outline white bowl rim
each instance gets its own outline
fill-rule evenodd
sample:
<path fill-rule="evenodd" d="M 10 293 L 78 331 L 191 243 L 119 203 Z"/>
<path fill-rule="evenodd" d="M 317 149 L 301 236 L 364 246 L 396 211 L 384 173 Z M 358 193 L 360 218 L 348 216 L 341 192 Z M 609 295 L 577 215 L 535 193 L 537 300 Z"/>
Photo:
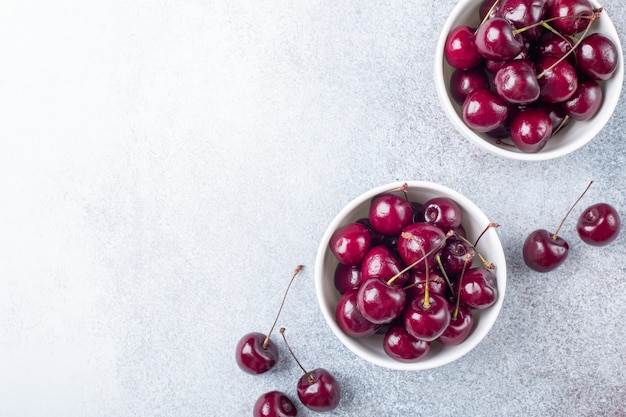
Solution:
<path fill-rule="evenodd" d="M 351 351 L 363 359 L 376 365 L 390 369 L 411 371 L 426 370 L 445 365 L 460 358 L 476 347 L 485 337 L 489 333 L 501 310 L 505 296 L 507 271 L 505 255 L 501 242 L 494 228 L 489 228 L 482 239 L 490 238 L 496 245 L 497 259 L 493 259 L 497 266 L 496 275 L 499 295 L 496 303 L 483 312 L 489 312 L 489 320 L 484 319 L 482 325 L 474 328 L 471 338 L 458 345 L 454 346 L 455 354 L 446 356 L 434 355 L 415 362 L 403 362 L 397 361 L 387 356 L 371 354 L 360 346 L 362 339 L 355 339 L 345 334 L 335 322 L 334 309 L 328 308 L 327 301 L 324 297 L 324 280 L 329 279 L 324 276 L 324 269 L 325 259 L 329 252 L 328 244 L 333 233 L 346 219 L 346 215 L 365 202 L 377 195 L 400 187 L 404 184 L 408 185 L 409 190 L 422 190 L 447 196 L 455 200 L 464 210 L 471 209 L 476 216 L 478 221 L 487 225 L 489 221 L 486 215 L 468 198 L 456 191 L 446 186 L 431 182 L 423 181 L 400 181 L 379 186 L 369 190 L 356 197 L 341 209 L 328 226 L 322 238 L 317 252 L 315 264 L 315 286 L 319 306 L 327 323 L 337 338 Z"/>

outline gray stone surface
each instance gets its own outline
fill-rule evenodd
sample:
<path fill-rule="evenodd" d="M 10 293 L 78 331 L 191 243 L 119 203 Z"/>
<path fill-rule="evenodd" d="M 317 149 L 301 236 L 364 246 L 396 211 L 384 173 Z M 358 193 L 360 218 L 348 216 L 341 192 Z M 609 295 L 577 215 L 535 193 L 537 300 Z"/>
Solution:
<path fill-rule="evenodd" d="M 576 210 L 561 233 L 571 243 L 570 259 L 557 271 L 544 275 L 528 271 L 520 256 L 524 236 L 536 228 L 554 229 L 567 208 L 591 178 L 596 181 L 579 207 L 601 201 L 612 203 L 626 219 L 625 92 L 611 121 L 592 143 L 562 159 L 535 163 L 507 160 L 488 154 L 464 141 L 445 118 L 433 85 L 433 55 L 440 30 L 455 0 L 310 2 L 174 1 L 49 2 L 2 0 L 0 14 L 0 415 L 10 417 L 247 416 L 260 393 L 278 388 L 294 398 L 299 372 L 276 334 L 282 358 L 272 372 L 254 378 L 237 369 L 233 347 L 244 332 L 268 330 L 291 272 L 300 262 L 306 267 L 294 284 L 279 323 L 288 328 L 291 343 L 305 366 L 331 369 L 343 387 L 343 401 L 335 416 L 626 416 L 626 254 L 626 232 L 608 248 L 586 247 L 575 235 Z M 468 196 L 499 224 L 509 269 L 507 294 L 499 320 L 483 343 L 460 360 L 439 369 L 407 373 L 376 368 L 351 354 L 333 336 L 319 312 L 313 282 L 316 247 L 328 223 L 345 203 L 370 187 L 398 180 L 428 180 L 449 186 Z M 605 0 L 604 5 L 625 40 L 626 8 L 620 0 Z M 316 415 L 300 406 L 300 416 Z"/>

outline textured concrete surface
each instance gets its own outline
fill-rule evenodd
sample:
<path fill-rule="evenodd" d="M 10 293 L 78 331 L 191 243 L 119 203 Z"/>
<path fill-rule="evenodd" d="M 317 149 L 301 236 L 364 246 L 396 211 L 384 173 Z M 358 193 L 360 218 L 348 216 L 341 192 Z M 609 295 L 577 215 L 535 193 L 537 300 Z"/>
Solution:
<path fill-rule="evenodd" d="M 433 83 L 432 57 L 440 29 L 456 1 L 272 1 L 33 1 L 1 0 L 0 9 L 0 416 L 14 417 L 247 416 L 260 393 L 278 388 L 296 399 L 295 385 L 300 374 L 276 333 L 281 359 L 273 371 L 255 378 L 237 369 L 233 346 L 245 332 L 268 331 L 293 268 L 300 263 L 306 267 L 293 286 L 278 325 L 287 326 L 290 342 L 305 366 L 331 369 L 342 385 L 344 397 L 334 416 L 626 416 L 626 232 L 608 248 L 586 247 L 575 235 L 575 218 L 586 204 L 603 201 L 613 204 L 626 219 L 626 102 L 623 93 L 615 115 L 592 143 L 563 159 L 534 163 L 505 160 L 471 146 L 453 129 L 440 108 Z M 326 226 L 344 204 L 368 188 L 397 180 L 427 180 L 445 184 L 472 198 L 500 228 L 510 273 L 503 311 L 488 338 L 458 362 L 430 371 L 407 373 L 376 368 L 350 354 L 333 336 L 319 312 L 313 282 L 315 253 Z M 553 228 L 590 178 L 596 181 L 561 233 L 571 243 L 570 259 L 557 271 L 544 275 L 528 271 L 519 254 L 524 237 L 535 228 Z M 620 0 L 606 0 L 603 5 L 613 18 L 622 39 L 626 39 L 626 8 Z M 300 406 L 300 416 L 316 415 Z"/>

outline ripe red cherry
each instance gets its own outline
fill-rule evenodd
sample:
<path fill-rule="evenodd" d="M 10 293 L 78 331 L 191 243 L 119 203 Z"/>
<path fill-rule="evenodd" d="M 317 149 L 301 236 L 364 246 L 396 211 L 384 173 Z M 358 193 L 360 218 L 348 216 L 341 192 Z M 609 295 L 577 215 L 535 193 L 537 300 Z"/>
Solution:
<path fill-rule="evenodd" d="M 486 59 L 499 60 L 507 60 L 512 59 L 518 55 L 522 49 L 524 45 L 522 37 L 514 32 L 515 29 L 511 22 L 503 18 L 495 17 L 483 22 L 478 28 L 475 35 L 475 41 L 478 52 Z"/>
<path fill-rule="evenodd" d="M 481 310 L 489 307 L 497 301 L 498 295 L 497 283 L 494 275 L 489 269 L 482 267 L 474 267 L 467 270 L 462 276 L 462 280 L 456 283 L 455 292 L 458 295 L 460 304 L 469 308 Z"/>
<path fill-rule="evenodd" d="M 244 371 L 251 374 L 260 374 L 268 371 L 276 364 L 278 357 L 278 349 L 270 338 L 272 332 L 281 313 L 289 289 L 295 278 L 302 269 L 303 265 L 298 265 L 294 271 L 283 296 L 282 301 L 274 321 L 267 335 L 257 332 L 248 333 L 241 338 L 238 342 L 235 349 L 235 356 L 238 366 Z"/>
<path fill-rule="evenodd" d="M 394 322 L 390 327 L 386 333 L 383 340 L 383 349 L 387 355 L 396 360 L 403 362 L 414 362 L 424 357 L 430 350 L 431 343 L 426 341 L 420 340 L 415 338 L 409 334 L 401 322 Z"/>
<path fill-rule="evenodd" d="M 390 284 L 379 278 L 370 278 L 362 283 L 358 290 L 356 299 L 357 303 L 357 307 L 365 319 L 373 323 L 378 324 L 388 323 L 397 318 L 403 311 L 406 299 L 406 294 L 404 289 Z"/>
<path fill-rule="evenodd" d="M 552 103 L 561 102 L 569 99 L 575 93 L 578 83 L 578 77 L 575 69 L 569 61 L 564 60 L 557 63 L 559 58 L 552 56 L 542 56 L 536 60 L 536 71 L 540 88 L 540 99 L 545 102 Z"/>
<path fill-rule="evenodd" d="M 444 56 L 449 65 L 456 69 L 465 70 L 475 67 L 483 61 L 483 57 L 479 54 L 475 44 L 475 40 L 474 31 L 468 26 L 462 25 L 454 28 L 449 32 L 444 45 Z"/>
<path fill-rule="evenodd" d="M 426 341 L 433 341 L 439 337 L 445 330 L 450 322 L 450 313 L 448 303 L 444 298 L 436 294 L 429 294 L 426 302 L 424 295 L 419 296 L 408 305 L 404 314 L 403 320 L 404 326 L 409 334 L 415 338 Z"/>
<path fill-rule="evenodd" d="M 510 133 L 511 139 L 517 148 L 526 153 L 536 153 L 543 149 L 552 135 L 552 122 L 548 114 L 539 110 L 532 108 L 524 108 L 515 112 L 511 118 L 510 123 Z"/>
<path fill-rule="evenodd" d="M 270 391 L 260 396 L 257 400 L 253 408 L 253 417 L 293 417 L 297 416 L 297 409 L 293 403 L 285 393 L 278 391 Z"/>
<path fill-rule="evenodd" d="M 340 328 L 348 335 L 354 337 L 366 337 L 375 333 L 379 328 L 381 324 L 375 324 L 366 319 L 360 312 L 357 307 L 357 301 L 358 289 L 352 288 L 342 295 L 336 307 L 336 321 Z"/>
<path fill-rule="evenodd" d="M 569 99 L 562 103 L 562 107 L 573 120 L 584 121 L 591 119 L 597 112 L 602 104 L 603 94 L 600 85 L 595 81 L 591 79 L 583 79 L 578 81 L 578 86 L 574 94 Z"/>
<path fill-rule="evenodd" d="M 529 234 L 523 243 L 522 253 L 525 264 L 530 268 L 538 272 L 548 272 L 553 270 L 560 266 L 565 260 L 568 254 L 569 246 L 567 242 L 562 238 L 558 234 L 567 217 L 575 206 L 581 199 L 593 183 L 591 180 L 586 188 L 568 210 L 553 235 L 544 229 L 538 229 Z"/>
<path fill-rule="evenodd" d="M 498 9 L 497 16 L 508 20 L 517 28 L 525 28 L 536 23 L 540 22 L 544 15 L 547 8 L 547 4 L 546 0 L 500 0 Z M 526 30 L 521 34 L 527 39 L 535 40 L 541 35 L 541 29 L 537 26 Z"/>
<path fill-rule="evenodd" d="M 462 222 L 462 211 L 455 201 L 446 197 L 436 197 L 428 200 L 423 206 L 423 213 L 424 221 L 435 225 L 444 232 L 447 232 L 460 226 Z"/>
<path fill-rule="evenodd" d="M 518 59 L 505 63 L 496 73 L 494 79 L 494 85 L 498 94 L 509 103 L 521 105 L 528 105 L 538 100 L 540 93 L 540 88 L 536 73 L 531 61 L 527 60 Z"/>
<path fill-rule="evenodd" d="M 451 74 L 450 81 L 450 93 L 453 98 L 458 104 L 462 104 L 469 93 L 478 89 L 489 89 L 490 83 L 487 74 L 482 66 L 478 66 L 471 69 L 465 70 L 456 70 Z"/>
<path fill-rule="evenodd" d="M 280 328 L 280 332 L 287 347 L 290 353 L 304 374 L 298 381 L 297 386 L 297 395 L 303 405 L 312 410 L 319 412 L 332 411 L 339 405 L 341 397 L 341 389 L 339 384 L 332 374 L 324 368 L 317 368 L 309 372 L 302 365 L 298 360 L 288 343 L 285 334 L 285 328 Z"/>
<path fill-rule="evenodd" d="M 444 270 L 450 275 L 458 275 L 465 269 L 470 267 L 475 256 L 475 251 L 468 243 L 455 237 L 450 237 L 447 241 L 445 246 L 441 252 L 440 259 Z"/>
<path fill-rule="evenodd" d="M 589 0 L 549 0 L 546 12 L 546 18 L 561 17 L 560 19 L 553 20 L 550 24 L 560 33 L 565 36 L 572 35 L 585 29 L 591 20 L 583 16 L 592 16 L 594 12 L 593 6 Z"/>
<path fill-rule="evenodd" d="M 392 193 L 386 193 L 379 196 L 375 197 L 371 203 L 369 211 L 369 219 L 372 229 L 377 232 L 384 235 L 395 235 L 399 234 L 403 227 L 411 223 L 413 216 L 413 211 L 410 203 L 406 200 Z"/>
<path fill-rule="evenodd" d="M 577 231 L 580 237 L 585 243 L 595 246 L 602 246 L 607 245 L 615 240 L 619 234 L 621 223 L 619 215 L 614 207 L 606 203 L 598 203 L 586 208 L 581 214 L 577 223 Z"/>
<path fill-rule="evenodd" d="M 457 345 L 467 339 L 473 328 L 473 316 L 469 308 L 459 304 L 458 308 L 454 305 L 450 303 L 449 307 L 451 315 L 450 323 L 444 332 L 439 336 L 440 337 L 436 340 L 445 345 Z"/>
<path fill-rule="evenodd" d="M 352 288 L 358 288 L 362 281 L 361 268 L 358 266 L 352 266 L 338 263 L 334 274 L 334 284 L 339 293 L 343 294 Z"/>
<path fill-rule="evenodd" d="M 363 260 L 361 267 L 361 276 L 363 281 L 373 278 L 380 278 L 384 280 L 389 280 L 399 273 L 405 267 L 402 263 L 391 249 L 384 245 L 380 245 L 372 248 L 368 251 Z M 404 287 L 409 278 L 408 273 L 403 273 L 394 280 L 392 285 Z"/>
<path fill-rule="evenodd" d="M 446 239 L 444 232 L 435 225 L 425 222 L 413 223 L 404 228 L 398 239 L 398 253 L 406 265 L 412 265 L 412 268 L 418 271 L 424 271 L 426 267 L 431 268 L 435 267 L 434 259 L 436 255 L 445 245 Z"/>
<path fill-rule="evenodd" d="M 363 224 L 355 222 L 341 227 L 334 232 L 330 239 L 329 245 L 331 250 L 339 262 L 348 265 L 353 266 L 360 265 L 366 253 L 369 249 L 371 245 L 371 236 L 368 230 Z"/>
<path fill-rule="evenodd" d="M 462 106 L 462 117 L 465 123 L 473 130 L 479 132 L 490 132 L 504 125 L 509 113 L 509 108 L 507 103 L 495 93 L 487 89 L 478 89 L 471 92 L 467 97 Z"/>
<path fill-rule="evenodd" d="M 617 48 L 614 42 L 603 34 L 595 33 L 585 37 L 580 43 L 575 51 L 576 61 L 576 66 L 579 72 L 589 78 L 596 80 L 606 80 L 612 77 L 618 65 L 618 55 Z"/>

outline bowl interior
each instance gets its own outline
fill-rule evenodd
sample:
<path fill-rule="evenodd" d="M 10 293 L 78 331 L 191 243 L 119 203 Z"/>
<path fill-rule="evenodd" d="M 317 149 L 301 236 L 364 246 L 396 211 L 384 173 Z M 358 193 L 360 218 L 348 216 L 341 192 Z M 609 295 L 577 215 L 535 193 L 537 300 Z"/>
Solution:
<path fill-rule="evenodd" d="M 494 139 L 482 133 L 474 132 L 462 120 L 461 106 L 450 97 L 449 80 L 454 69 L 447 64 L 443 54 L 445 40 L 450 30 L 459 25 L 468 25 L 475 28 L 480 23 L 478 11 L 482 0 L 461 0 L 455 7 L 444 25 L 437 45 L 434 64 L 435 84 L 443 109 L 454 126 L 466 139 L 483 149 L 498 155 L 519 160 L 547 160 L 565 155 L 578 149 L 587 143 L 597 135 L 612 115 L 620 97 L 624 77 L 623 54 L 621 44 L 616 30 L 605 8 L 602 12 L 601 17 L 594 22 L 588 34 L 599 32 L 610 38 L 616 45 L 618 53 L 618 66 L 613 76 L 610 80 L 599 82 L 603 91 L 603 102 L 597 114 L 590 121 L 572 121 L 549 141 L 543 150 L 537 153 L 525 153 L 512 146 L 499 146 Z M 601 7 L 596 1 L 592 0 L 593 7 Z"/>
<path fill-rule="evenodd" d="M 464 355 L 476 346 L 486 335 L 494 323 L 502 307 L 506 285 L 506 269 L 505 258 L 501 243 L 495 229 L 491 228 L 484 234 L 478 245 L 479 251 L 497 267 L 495 271 L 499 293 L 498 301 L 488 309 L 480 311 L 474 310 L 474 327 L 468 339 L 456 346 L 444 346 L 434 342 L 431 351 L 419 361 L 407 363 L 391 359 L 384 351 L 382 345 L 383 335 L 376 335 L 365 338 L 353 338 L 345 334 L 338 326 L 335 320 L 335 308 L 340 298 L 340 294 L 334 286 L 334 272 L 337 265 L 337 261 L 329 248 L 329 241 L 334 231 L 339 227 L 367 216 L 371 199 L 379 194 L 402 186 L 403 182 L 398 182 L 381 186 L 364 193 L 345 206 L 330 223 L 321 240 L 317 255 L 315 269 L 315 282 L 318 300 L 322 313 L 333 332 L 346 347 L 362 358 L 374 364 L 387 368 L 403 370 L 422 370 L 444 365 Z M 408 195 L 411 200 L 424 203 L 430 198 L 443 196 L 450 197 L 458 203 L 463 213 L 463 225 L 470 239 L 474 240 L 489 222 L 487 216 L 471 201 L 456 191 L 440 185 L 426 182 L 414 181 L 408 183 Z"/>

